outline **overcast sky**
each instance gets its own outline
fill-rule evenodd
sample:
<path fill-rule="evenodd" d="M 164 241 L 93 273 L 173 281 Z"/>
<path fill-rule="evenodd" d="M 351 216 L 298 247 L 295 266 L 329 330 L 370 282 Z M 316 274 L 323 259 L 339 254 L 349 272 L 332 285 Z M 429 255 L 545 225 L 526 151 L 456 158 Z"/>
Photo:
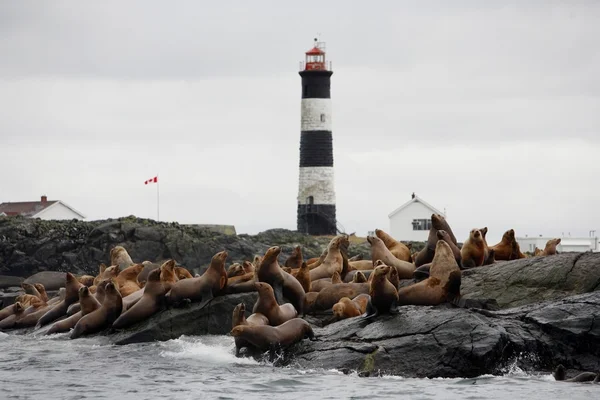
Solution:
<path fill-rule="evenodd" d="M 233 223 L 239 233 L 254 233 L 276 227 L 295 229 L 300 135 L 300 62 L 316 34 L 327 43 L 327 55 L 333 64 L 332 89 L 334 152 L 338 219 L 347 231 L 363 235 L 376 228 L 389 229 L 388 213 L 408 200 L 413 191 L 435 207 L 447 210 L 447 218 L 461 241 L 473 227 L 489 226 L 489 242 L 498 241 L 504 231 L 513 227 L 519 235 L 588 235 L 589 230 L 600 228 L 600 2 L 502 1 L 439 1 L 416 2 L 282 1 L 128 1 L 66 2 L 1 1 L 0 5 L 0 201 L 34 201 L 42 194 L 64 201 L 92 219 L 132 215 L 156 218 L 156 187 L 143 184 L 158 172 L 160 183 L 160 219 L 185 223 Z"/>

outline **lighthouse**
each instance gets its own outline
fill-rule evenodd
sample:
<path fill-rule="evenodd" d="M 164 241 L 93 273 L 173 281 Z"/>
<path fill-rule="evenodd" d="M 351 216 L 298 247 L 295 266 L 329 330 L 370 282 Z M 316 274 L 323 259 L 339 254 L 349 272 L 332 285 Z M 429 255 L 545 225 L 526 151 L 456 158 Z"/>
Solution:
<path fill-rule="evenodd" d="M 336 202 L 334 186 L 334 168 L 332 134 L 332 109 L 330 93 L 331 64 L 326 61 L 325 44 L 314 39 L 314 47 L 305 53 L 305 61 L 301 63 L 300 74 L 302 83 L 300 157 L 299 166 L 299 185 L 297 201 L 297 231 L 311 235 L 333 235 L 337 234 L 336 209 Z"/>

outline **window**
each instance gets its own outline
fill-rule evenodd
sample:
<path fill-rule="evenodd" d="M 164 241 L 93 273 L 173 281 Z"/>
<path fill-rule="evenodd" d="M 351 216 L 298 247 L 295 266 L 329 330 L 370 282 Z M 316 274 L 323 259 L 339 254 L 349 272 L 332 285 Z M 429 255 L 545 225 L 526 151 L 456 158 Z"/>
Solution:
<path fill-rule="evenodd" d="M 321 122 L 325 122 L 326 121 L 326 117 L 325 114 L 321 114 L 320 116 L 320 120 Z"/>
<path fill-rule="evenodd" d="M 421 231 L 430 230 L 432 226 L 432 224 L 431 219 L 413 219 L 412 223 L 413 229 L 413 230 L 417 231 Z"/>
<path fill-rule="evenodd" d="M 314 204 L 314 196 L 308 196 L 307 199 L 307 204 L 312 205 Z"/>

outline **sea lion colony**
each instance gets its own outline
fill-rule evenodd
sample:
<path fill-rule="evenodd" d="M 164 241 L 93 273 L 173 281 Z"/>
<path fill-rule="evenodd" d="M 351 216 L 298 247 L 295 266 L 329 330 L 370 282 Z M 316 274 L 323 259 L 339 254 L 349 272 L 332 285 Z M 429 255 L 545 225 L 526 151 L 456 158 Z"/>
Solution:
<path fill-rule="evenodd" d="M 396 240 L 380 229 L 367 239 L 371 246 L 371 260 L 349 257 L 348 235 L 338 235 L 332 239 L 319 258 L 304 260 L 301 247 L 297 245 L 283 265 L 279 264 L 280 247 L 274 246 L 252 260 L 232 264 L 226 269 L 227 252 L 223 251 L 214 255 L 208 268 L 201 276 L 192 277 L 189 271 L 169 260 L 160 265 L 152 262 L 135 263 L 121 245 L 111 249 L 111 266 L 99 265 L 98 276 L 76 276 L 66 272 L 65 285 L 54 298 L 48 299 L 43 284 L 23 285 L 26 294 L 17 297 L 15 303 L 0 310 L 0 330 L 34 327 L 45 330 L 46 334 L 68 332 L 71 339 L 106 330 L 110 331 L 127 328 L 168 307 L 180 307 L 195 301 L 207 305 L 214 297 L 234 293 L 257 291 L 258 298 L 249 316 L 243 303 L 237 305 L 233 312 L 231 335 L 235 338 L 237 357 L 244 348 L 248 353 L 268 351 L 272 360 L 277 349 L 284 348 L 305 338 L 316 339 L 311 327 L 302 317 L 307 314 L 332 313 L 329 323 L 348 318 L 376 318 L 379 314 L 394 313 L 401 305 L 436 305 L 447 302 L 457 304 L 460 299 L 461 270 L 489 265 L 502 261 L 527 257 L 520 250 L 512 229 L 505 232 L 499 244 L 489 246 L 486 240 L 487 228 L 472 229 L 461 248 L 444 216 L 433 214 L 427 244 L 421 251 L 412 253 L 410 246 Z M 561 239 L 552 239 L 536 256 L 554 255 Z M 400 285 L 400 280 L 414 280 L 412 285 Z"/>

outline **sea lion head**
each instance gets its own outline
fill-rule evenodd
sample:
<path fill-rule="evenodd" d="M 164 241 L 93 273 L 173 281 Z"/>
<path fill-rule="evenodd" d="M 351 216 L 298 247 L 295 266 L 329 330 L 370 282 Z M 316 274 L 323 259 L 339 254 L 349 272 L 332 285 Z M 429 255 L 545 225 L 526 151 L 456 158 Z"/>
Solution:
<path fill-rule="evenodd" d="M 442 258 L 454 260 L 454 263 L 456 263 L 455 258 L 449 245 L 443 240 L 438 240 L 437 244 L 436 245 L 434 259 L 432 262 L 432 264 L 436 262 L 436 260 L 442 259 Z"/>
<path fill-rule="evenodd" d="M 562 381 L 565 380 L 566 376 L 566 371 L 565 367 L 561 364 L 559 364 L 555 369 L 553 373 L 554 378 L 558 381 Z"/>
<path fill-rule="evenodd" d="M 389 278 L 390 282 L 394 283 L 399 281 L 399 277 L 398 272 L 396 268 L 390 267 L 388 277 L 389 275 Z"/>
<path fill-rule="evenodd" d="M 386 264 L 381 260 L 379 259 L 378 258 L 374 264 L 374 267 L 382 266 Z"/>
<path fill-rule="evenodd" d="M 373 275 L 373 282 L 377 279 L 381 279 L 386 276 L 389 272 L 390 271 L 390 267 L 384 264 L 379 266 L 375 267 L 372 273 Z"/>
<path fill-rule="evenodd" d="M 169 260 L 162 264 L 160 268 L 171 272 L 174 272 L 175 264 L 175 260 L 171 259 L 169 259 Z"/>
<path fill-rule="evenodd" d="M 24 291 L 28 294 L 34 294 L 37 289 L 34 285 L 26 283 L 21 283 L 21 286 Z"/>
<path fill-rule="evenodd" d="M 107 268 L 107 266 L 103 263 L 102 262 L 99 266 L 99 273 L 100 275 L 104 273 Z"/>
<path fill-rule="evenodd" d="M 302 264 L 300 267 L 301 270 L 305 270 L 308 269 L 308 266 L 304 260 Z"/>
<path fill-rule="evenodd" d="M 80 286 L 78 293 L 79 291 L 79 297 L 80 299 L 89 295 L 89 288 L 86 286 L 82 286 L 81 288 Z"/>
<path fill-rule="evenodd" d="M 233 277 L 237 276 L 242 275 L 245 273 L 242 265 L 238 263 L 232 263 L 228 269 L 228 277 Z"/>
<path fill-rule="evenodd" d="M 368 235 L 367 238 L 368 243 L 371 245 L 373 245 L 374 241 L 375 241 L 375 237 L 370 235 Z"/>
<path fill-rule="evenodd" d="M 350 298 L 344 297 L 337 303 L 332 307 L 333 314 L 336 319 L 341 319 L 344 317 L 345 307 L 343 300 L 346 299 L 351 300 L 349 299 Z"/>
<path fill-rule="evenodd" d="M 179 280 L 187 279 L 192 278 L 192 275 L 191 274 L 186 268 L 177 266 L 176 265 L 175 270 L 176 274 Z"/>
<path fill-rule="evenodd" d="M 366 276 L 361 271 L 357 271 L 355 275 L 353 277 L 353 283 L 362 283 L 367 282 Z"/>
<path fill-rule="evenodd" d="M 279 255 L 281 252 L 281 248 L 278 246 L 273 246 L 268 249 L 265 254 L 262 260 L 263 264 L 267 263 L 271 263 L 275 260 L 276 260 Z"/>
<path fill-rule="evenodd" d="M 479 229 L 472 229 L 470 232 L 470 236 L 477 241 L 481 240 L 482 239 L 482 235 Z"/>
<path fill-rule="evenodd" d="M 449 237 L 448 233 L 444 230 L 438 230 L 436 233 L 436 235 L 438 239 L 447 240 Z"/>
<path fill-rule="evenodd" d="M 118 265 L 113 265 L 111 266 L 106 268 L 103 274 L 103 276 L 104 278 L 115 277 L 120 273 L 120 266 Z"/>
<path fill-rule="evenodd" d="M 147 279 L 150 283 L 150 281 L 156 282 L 160 281 L 160 278 L 161 272 L 160 268 L 156 268 L 150 272 L 147 278 Z"/>
<path fill-rule="evenodd" d="M 40 294 L 42 294 L 46 293 L 46 291 L 44 285 L 40 283 L 36 283 L 35 285 L 34 283 L 35 288 L 37 289 Z"/>
<path fill-rule="evenodd" d="M 230 334 L 235 337 L 241 336 L 242 335 L 244 330 L 244 326 L 242 325 L 238 325 L 231 330 Z"/>
<path fill-rule="evenodd" d="M 220 252 L 219 252 L 213 256 L 213 260 L 224 264 L 226 259 L 227 259 L 228 255 L 227 251 L 222 251 Z"/>
<path fill-rule="evenodd" d="M 242 267 L 244 273 L 250 273 L 255 271 L 255 267 L 252 263 L 248 261 L 244 261 Z"/>
<path fill-rule="evenodd" d="M 113 295 L 117 293 L 118 291 L 118 290 L 114 282 L 110 281 L 109 280 L 105 287 L 105 291 L 106 295 Z"/>
<path fill-rule="evenodd" d="M 268 283 L 264 282 L 255 282 L 255 287 L 259 293 L 260 294 L 266 294 L 270 293 L 272 294 L 274 293 L 272 287 Z"/>
<path fill-rule="evenodd" d="M 69 272 L 67 272 L 66 275 L 66 283 L 68 284 L 76 282 L 78 282 L 74 275 Z"/>
<path fill-rule="evenodd" d="M 487 227 L 483 227 L 485 228 L 481 228 L 480 231 L 484 239 L 485 239 L 486 235 L 487 235 L 488 229 Z"/>
<path fill-rule="evenodd" d="M 302 246 L 298 245 L 294 247 L 291 254 L 291 257 L 298 257 L 301 252 L 301 247 Z"/>
<path fill-rule="evenodd" d="M 433 213 L 431 217 L 432 222 L 432 226 L 434 224 L 440 224 L 443 220 L 444 222 L 444 218 L 442 215 Z"/>
<path fill-rule="evenodd" d="M 24 309 L 24 308 L 20 301 L 16 301 L 13 305 L 13 312 L 15 313 L 19 313 L 25 310 Z"/>

